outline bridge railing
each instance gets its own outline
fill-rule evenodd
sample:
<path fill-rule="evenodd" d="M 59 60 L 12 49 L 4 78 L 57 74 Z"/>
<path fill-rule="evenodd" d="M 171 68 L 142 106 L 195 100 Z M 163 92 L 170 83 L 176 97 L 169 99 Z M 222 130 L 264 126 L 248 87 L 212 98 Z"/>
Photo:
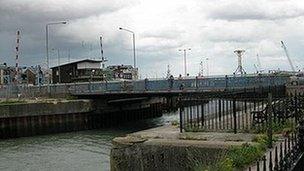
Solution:
<path fill-rule="evenodd" d="M 75 93 L 92 93 L 113 92 L 132 91 L 136 92 L 155 91 L 165 91 L 184 90 L 184 91 L 191 90 L 204 90 L 229 89 L 233 89 L 253 87 L 260 87 L 277 86 L 284 85 L 288 81 L 289 77 L 283 76 L 261 76 L 239 77 L 227 77 L 209 78 L 198 78 L 200 77 L 193 78 L 179 79 L 155 80 L 147 80 L 149 79 L 142 80 L 128 81 L 112 82 L 108 82 L 88 83 L 86 87 L 81 85 L 77 85 L 74 89 Z"/>
<path fill-rule="evenodd" d="M 0 87 L 0 98 L 8 98 L 21 96 L 22 97 L 35 97 L 53 95 L 51 96 L 61 95 L 85 93 L 94 93 L 129 92 L 174 91 L 180 90 L 187 91 L 191 91 L 214 90 L 223 89 L 227 90 L 244 88 L 253 87 L 267 87 L 270 85 L 284 85 L 288 82 L 289 76 L 261 75 L 256 75 L 254 76 L 232 76 L 210 77 L 200 77 L 165 79 L 150 80 L 148 79 L 141 80 L 119 81 L 111 81 L 75 83 L 57 84 L 52 84 L 48 87 L 47 85 L 37 86 L 30 86 L 25 84 L 21 85 L 6 85 Z"/>

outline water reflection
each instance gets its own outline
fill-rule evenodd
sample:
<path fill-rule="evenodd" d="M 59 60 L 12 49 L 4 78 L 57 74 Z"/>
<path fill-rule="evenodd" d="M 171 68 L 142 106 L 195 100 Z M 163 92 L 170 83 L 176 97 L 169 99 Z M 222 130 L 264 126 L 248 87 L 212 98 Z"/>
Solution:
<path fill-rule="evenodd" d="M 140 121 L 133 123 L 128 123 L 115 128 L 111 128 L 76 132 L 65 133 L 49 135 L 2 140 L 0 142 L 0 170 L 109 170 L 110 164 L 109 156 L 111 147 L 111 140 L 115 137 L 124 135 L 136 131 L 167 124 L 174 120 L 178 120 L 178 116 L 177 112 L 173 112 L 162 115 L 162 117 Z"/>

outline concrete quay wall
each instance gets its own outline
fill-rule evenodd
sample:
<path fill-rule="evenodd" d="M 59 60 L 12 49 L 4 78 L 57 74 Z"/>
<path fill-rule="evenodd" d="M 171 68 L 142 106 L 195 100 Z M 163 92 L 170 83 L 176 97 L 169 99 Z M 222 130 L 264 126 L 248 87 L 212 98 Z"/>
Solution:
<path fill-rule="evenodd" d="M 139 106 L 135 109 L 131 108 L 125 108 L 122 110 L 117 110 L 118 107 L 112 106 L 113 110 L 104 110 L 93 100 L 64 100 L 58 101 L 54 100 L 50 102 L 27 103 L 13 104 L 0 104 L 0 139 L 12 138 L 37 135 L 84 130 L 102 128 L 121 124 L 125 122 L 161 116 L 162 114 L 162 104 L 158 102 L 142 106 Z"/>
<path fill-rule="evenodd" d="M 114 144 L 111 153 L 111 171 L 143 170 L 151 171 L 160 170 L 158 171 L 172 170 L 176 171 L 193 170 L 196 164 L 203 165 L 211 165 L 217 161 L 221 160 L 226 153 L 229 146 L 222 146 L 219 144 L 202 143 L 198 143 L 194 140 L 162 140 L 158 139 L 148 140 L 144 142 L 125 142 L 125 140 L 120 139 L 116 139 L 113 144 Z"/>
<path fill-rule="evenodd" d="M 113 144 L 110 156 L 111 167 L 111 171 L 131 171 L 135 170 L 142 171 L 159 171 L 169 171 L 200 170 L 206 168 L 209 166 L 215 166 L 225 155 L 231 146 L 242 146 L 244 143 L 253 144 L 252 140 L 255 136 L 254 134 L 238 133 L 240 134 L 209 132 L 190 132 L 180 133 L 178 126 L 168 125 L 132 133 L 126 136 L 113 139 L 112 144 Z"/>
<path fill-rule="evenodd" d="M 14 104 L 0 105 L 0 118 L 20 117 L 31 116 L 51 115 L 60 114 L 86 113 L 91 112 L 95 109 L 93 105 L 92 100 L 54 100 L 48 102 L 26 103 Z"/>

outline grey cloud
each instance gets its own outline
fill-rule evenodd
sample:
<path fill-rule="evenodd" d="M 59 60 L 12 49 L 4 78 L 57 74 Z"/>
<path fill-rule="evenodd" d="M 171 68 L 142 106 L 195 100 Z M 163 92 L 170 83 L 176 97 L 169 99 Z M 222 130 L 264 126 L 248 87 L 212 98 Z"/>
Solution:
<path fill-rule="evenodd" d="M 290 1 L 254 1 L 248 0 L 250 1 L 231 1 L 228 3 L 223 3 L 220 5 L 214 7 L 209 10 L 208 17 L 215 19 L 230 20 L 279 20 L 299 17 L 304 15 L 304 10 L 303 6 L 300 6 Z"/>
<path fill-rule="evenodd" d="M 168 39 L 177 39 L 181 37 L 181 33 L 182 34 L 186 32 L 181 30 L 175 29 L 166 29 L 154 30 L 153 28 L 153 30 L 142 33 L 141 36 L 145 38 L 151 38 Z"/>

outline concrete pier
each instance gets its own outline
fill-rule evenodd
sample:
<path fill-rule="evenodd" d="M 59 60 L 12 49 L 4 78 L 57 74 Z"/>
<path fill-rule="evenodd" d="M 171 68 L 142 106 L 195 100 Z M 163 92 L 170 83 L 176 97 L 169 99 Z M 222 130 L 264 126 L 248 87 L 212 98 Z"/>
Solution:
<path fill-rule="evenodd" d="M 111 151 L 111 171 L 142 170 L 173 170 L 177 171 L 181 170 L 192 170 L 197 166 L 210 166 L 221 160 L 231 146 L 240 146 L 245 143 L 254 144 L 252 141 L 254 134 L 246 134 L 238 133 L 240 134 L 208 132 L 190 133 L 191 132 L 183 133 L 179 133 L 179 129 L 175 126 L 168 125 L 166 126 L 160 127 L 134 133 L 130 134 L 125 137 L 118 137 L 113 140 L 113 147 Z"/>

